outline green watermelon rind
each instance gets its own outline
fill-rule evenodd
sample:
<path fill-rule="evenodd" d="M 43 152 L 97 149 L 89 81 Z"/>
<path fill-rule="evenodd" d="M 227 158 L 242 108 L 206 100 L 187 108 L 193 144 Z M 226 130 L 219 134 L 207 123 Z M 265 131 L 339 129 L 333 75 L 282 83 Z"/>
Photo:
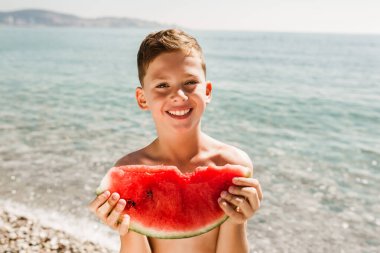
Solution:
<path fill-rule="evenodd" d="M 226 215 L 222 216 L 222 217 L 212 224 L 208 226 L 204 226 L 203 229 L 198 230 L 194 231 L 183 231 L 183 232 L 178 230 L 171 233 L 167 231 L 159 231 L 152 229 L 147 228 L 141 225 L 140 225 L 136 222 L 131 221 L 129 228 L 129 230 L 131 230 L 140 234 L 161 239 L 179 239 L 192 237 L 203 234 L 217 227 L 225 222 L 229 217 Z"/>
<path fill-rule="evenodd" d="M 225 222 L 229 218 L 227 215 L 223 215 L 220 219 L 218 219 L 214 222 L 212 224 L 206 225 L 201 229 L 193 231 L 181 231 L 177 230 L 172 232 L 166 231 L 159 231 L 154 229 L 150 229 L 132 220 L 131 221 L 129 226 L 129 230 L 133 231 L 146 236 L 158 238 L 163 239 L 177 239 L 193 237 L 199 235 L 203 234 L 217 227 Z M 112 167 L 103 178 L 99 186 L 96 190 L 96 194 L 99 195 L 108 189 L 110 184 L 110 174 L 111 170 L 117 167 Z M 246 177 L 251 177 L 251 171 L 247 171 L 242 175 Z M 178 168 L 170 166 L 166 166 L 166 168 L 174 169 L 179 171 Z M 159 168 L 161 166 L 149 166 L 154 170 Z M 198 167 L 198 170 L 207 169 L 207 167 Z M 226 165 L 224 166 L 214 166 L 217 167 L 228 167 L 232 165 Z M 237 167 L 244 168 L 241 166 L 233 165 L 233 167 L 239 166 Z M 132 164 L 128 166 L 133 166 Z"/>
<path fill-rule="evenodd" d="M 110 179 L 109 170 L 106 175 L 102 179 L 100 184 L 96 190 L 96 194 L 99 195 L 103 193 L 103 192 L 107 190 L 110 184 Z"/>

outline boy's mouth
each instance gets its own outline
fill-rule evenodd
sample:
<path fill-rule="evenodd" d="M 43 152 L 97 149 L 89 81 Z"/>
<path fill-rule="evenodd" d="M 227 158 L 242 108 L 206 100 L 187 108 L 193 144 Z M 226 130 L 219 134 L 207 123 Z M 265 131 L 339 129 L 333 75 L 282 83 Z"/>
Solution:
<path fill-rule="evenodd" d="M 188 108 L 190 109 L 180 110 L 172 110 L 166 111 L 167 114 L 173 118 L 178 119 L 184 119 L 188 117 L 191 113 L 192 112 L 192 108 Z"/>

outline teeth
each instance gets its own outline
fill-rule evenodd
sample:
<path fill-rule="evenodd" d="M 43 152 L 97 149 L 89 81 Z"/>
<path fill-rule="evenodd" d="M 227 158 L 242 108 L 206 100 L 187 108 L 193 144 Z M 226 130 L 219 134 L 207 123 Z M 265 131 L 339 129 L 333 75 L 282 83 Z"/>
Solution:
<path fill-rule="evenodd" d="M 191 110 L 189 109 L 185 110 L 181 110 L 173 111 L 168 111 L 170 114 L 178 116 L 182 116 L 186 114 Z"/>

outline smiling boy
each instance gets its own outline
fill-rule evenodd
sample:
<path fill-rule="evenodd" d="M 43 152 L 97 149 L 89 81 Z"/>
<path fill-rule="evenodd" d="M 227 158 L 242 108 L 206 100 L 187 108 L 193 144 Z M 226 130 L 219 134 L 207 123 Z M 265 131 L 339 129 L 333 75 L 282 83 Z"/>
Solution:
<path fill-rule="evenodd" d="M 141 86 L 136 88 L 136 99 L 140 109 L 150 111 L 157 131 L 157 138 L 147 146 L 123 157 L 114 166 L 139 164 L 152 165 L 176 165 L 182 173 L 191 172 L 199 166 L 234 164 L 242 165 L 253 170 L 252 162 L 246 153 L 232 146 L 225 144 L 210 137 L 201 131 L 201 119 L 207 105 L 211 101 L 212 83 L 206 80 L 206 67 L 201 47 L 194 38 L 178 29 L 170 29 L 147 35 L 141 45 L 137 57 L 139 77 Z M 218 227 L 204 234 L 194 237 L 182 239 L 160 239 L 147 237 L 128 230 L 130 216 L 121 214 L 126 204 L 125 200 L 121 199 L 118 193 L 105 192 L 97 197 L 90 205 L 90 209 L 106 224 L 119 232 L 121 243 L 120 252 L 125 253 L 135 252 L 142 253 L 154 252 L 159 253 L 197 252 L 208 253 L 231 253 L 250 252 L 246 234 L 247 220 L 259 209 L 262 193 L 258 180 L 251 178 L 234 178 L 234 186 L 230 187 L 227 192 L 222 192 L 218 201 L 221 209 L 229 216 L 228 220 Z"/>

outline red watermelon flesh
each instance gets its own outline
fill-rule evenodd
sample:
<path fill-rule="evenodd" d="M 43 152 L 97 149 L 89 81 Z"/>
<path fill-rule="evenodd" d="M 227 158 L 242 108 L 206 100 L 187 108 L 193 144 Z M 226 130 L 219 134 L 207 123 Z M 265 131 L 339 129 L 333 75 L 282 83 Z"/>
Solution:
<path fill-rule="evenodd" d="M 192 173 L 181 173 L 176 166 L 158 166 L 130 165 L 126 166 L 113 167 L 106 174 L 97 190 L 97 195 L 107 190 L 119 193 L 121 198 L 126 200 L 127 204 L 123 212 L 131 216 L 130 229 L 148 236 L 160 238 L 182 238 L 194 236 L 204 233 L 214 228 L 224 222 L 228 218 L 219 206 L 217 200 L 223 190 L 228 190 L 228 187 L 232 185 L 232 178 L 237 177 L 249 177 L 250 171 L 245 167 L 234 165 L 199 167 Z"/>

